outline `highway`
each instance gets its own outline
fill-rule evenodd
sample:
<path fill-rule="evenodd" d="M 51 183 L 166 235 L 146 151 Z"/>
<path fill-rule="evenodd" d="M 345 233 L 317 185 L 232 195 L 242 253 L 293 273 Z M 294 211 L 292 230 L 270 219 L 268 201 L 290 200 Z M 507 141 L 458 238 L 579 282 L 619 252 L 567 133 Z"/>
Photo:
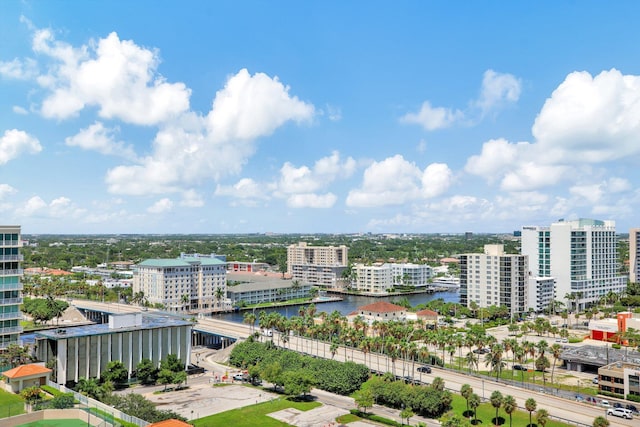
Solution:
<path fill-rule="evenodd" d="M 288 342 L 284 343 L 281 335 L 275 331 L 272 337 L 261 336 L 262 340 L 273 339 L 274 343 L 292 350 L 318 357 L 343 361 L 347 360 L 367 365 L 372 371 L 383 372 L 391 372 L 400 377 L 408 375 L 414 379 L 429 384 L 436 375 L 444 379 L 447 389 L 458 394 L 463 383 L 469 384 L 480 397 L 487 400 L 494 390 L 498 390 L 504 395 L 512 395 L 516 400 L 519 408 L 523 410 L 526 399 L 532 398 L 536 400 L 538 409 L 543 408 L 549 411 L 551 416 L 578 425 L 591 426 L 597 416 L 606 416 L 606 409 L 586 403 L 582 403 L 537 391 L 533 391 L 485 378 L 480 378 L 462 373 L 433 367 L 432 374 L 421 374 L 416 369 L 420 364 L 404 363 L 400 358 L 393 363 L 387 356 L 378 354 L 366 354 L 356 349 L 339 347 L 335 355 L 330 354 L 330 343 L 294 336 L 288 336 Z M 253 329 L 249 325 L 210 318 L 198 318 L 196 329 L 238 339 L 247 339 L 251 334 Z M 76 307 L 113 312 L 140 312 L 140 308 L 123 304 L 74 301 Z M 626 420 L 608 415 L 611 427 L 626 426 L 638 426 L 638 419 Z M 149 314 L 161 314 L 154 311 L 150 310 Z"/>

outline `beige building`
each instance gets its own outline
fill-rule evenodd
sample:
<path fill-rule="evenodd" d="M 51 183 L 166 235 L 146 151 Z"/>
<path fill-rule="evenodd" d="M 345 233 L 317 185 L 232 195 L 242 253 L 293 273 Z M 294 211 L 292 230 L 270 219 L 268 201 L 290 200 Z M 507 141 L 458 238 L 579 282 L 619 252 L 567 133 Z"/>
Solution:
<path fill-rule="evenodd" d="M 379 301 L 374 303 L 363 306 L 357 308 L 357 310 L 350 314 L 349 317 L 354 318 L 358 316 L 362 317 L 366 323 L 370 325 L 374 322 L 401 321 L 405 321 L 407 317 L 407 312 L 405 307 L 397 305 L 384 301 Z"/>
<path fill-rule="evenodd" d="M 43 366 L 43 364 L 34 363 L 19 366 L 6 371 L 2 372 L 5 388 L 8 392 L 19 393 L 26 388 L 34 386 L 38 386 L 46 385 L 50 378 L 52 370 Z"/>
<path fill-rule="evenodd" d="M 298 244 L 290 245 L 287 249 L 287 272 L 293 280 L 297 280 L 314 285 L 331 288 L 337 287 L 338 283 L 342 276 L 343 271 L 348 267 L 348 249 L 345 245 L 337 246 L 310 246 L 305 242 L 299 242 Z"/>
<path fill-rule="evenodd" d="M 629 395 L 640 396 L 640 365 L 635 363 L 619 362 L 615 362 L 598 369 L 598 389 L 601 391 L 618 394 L 625 397 Z"/>

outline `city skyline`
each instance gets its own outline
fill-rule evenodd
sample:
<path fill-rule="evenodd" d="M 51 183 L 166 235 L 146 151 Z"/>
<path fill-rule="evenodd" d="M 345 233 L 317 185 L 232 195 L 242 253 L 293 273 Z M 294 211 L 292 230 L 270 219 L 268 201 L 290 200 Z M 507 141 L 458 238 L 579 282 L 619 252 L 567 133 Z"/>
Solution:
<path fill-rule="evenodd" d="M 119 3 L 100 1 L 61 7 L 59 2 L 9 1 L 0 3 L 0 211 L 5 223 L 20 224 L 24 234 L 175 233 L 412 233 L 509 232 L 527 225 L 541 226 L 561 219 L 592 218 L 615 220 L 618 234 L 638 225 L 632 212 L 640 206 L 637 168 L 640 101 L 639 37 L 635 20 L 640 8 L 636 2 L 513 2 L 388 2 L 346 3 L 255 2 Z"/>

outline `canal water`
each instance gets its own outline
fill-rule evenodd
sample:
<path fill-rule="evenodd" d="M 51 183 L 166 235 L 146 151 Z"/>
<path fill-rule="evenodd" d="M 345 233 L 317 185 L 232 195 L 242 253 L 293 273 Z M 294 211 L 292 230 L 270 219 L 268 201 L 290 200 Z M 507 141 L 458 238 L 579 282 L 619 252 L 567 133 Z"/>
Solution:
<path fill-rule="evenodd" d="M 432 293 L 412 294 L 400 296 L 380 297 L 373 297 L 350 295 L 338 295 L 344 299 L 341 301 L 319 302 L 315 303 L 317 313 L 324 311 L 329 314 L 336 310 L 345 316 L 354 311 L 359 307 L 379 301 L 384 301 L 393 302 L 405 297 L 413 307 L 419 304 L 423 304 L 432 300 L 441 298 L 446 302 L 459 302 L 459 291 L 452 291 L 450 292 L 440 292 Z M 257 308 L 256 312 L 262 311 L 269 312 L 277 312 L 286 317 L 297 316 L 301 305 L 292 305 L 292 306 L 272 308 Z M 242 323 L 245 311 L 221 314 L 214 314 L 214 318 Z"/>

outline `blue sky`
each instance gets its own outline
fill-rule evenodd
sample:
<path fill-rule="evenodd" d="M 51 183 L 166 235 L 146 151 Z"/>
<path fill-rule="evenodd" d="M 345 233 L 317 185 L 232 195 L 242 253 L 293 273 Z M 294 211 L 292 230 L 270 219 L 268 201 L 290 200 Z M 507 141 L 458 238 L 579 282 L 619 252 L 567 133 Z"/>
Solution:
<path fill-rule="evenodd" d="M 549 1 L 545 2 L 447 1 L 360 2 L 170 1 L 8 1 L 0 2 L 0 216 L 5 224 L 22 224 L 23 233 L 135 233 L 372 232 L 377 233 L 510 232 L 524 225 L 545 225 L 560 218 L 588 217 L 615 220 L 619 233 L 637 225 L 640 140 L 640 33 L 637 29 L 638 2 Z"/>

